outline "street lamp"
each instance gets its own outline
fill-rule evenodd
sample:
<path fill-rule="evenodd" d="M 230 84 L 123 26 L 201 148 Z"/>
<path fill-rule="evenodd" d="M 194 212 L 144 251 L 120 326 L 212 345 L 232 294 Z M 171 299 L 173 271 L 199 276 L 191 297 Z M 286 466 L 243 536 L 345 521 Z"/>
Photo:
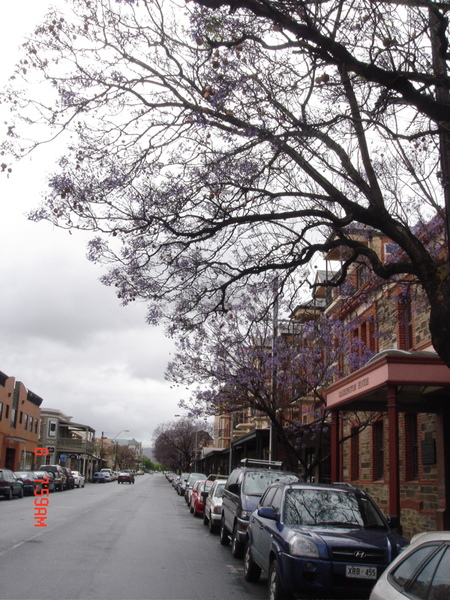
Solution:
<path fill-rule="evenodd" d="M 114 462 L 114 470 L 116 470 L 117 462 L 117 441 L 114 446 L 115 451 Z M 129 432 L 128 428 L 123 430 L 122 430 L 112 439 L 113 443 L 118 437 L 121 433 L 125 432 Z"/>

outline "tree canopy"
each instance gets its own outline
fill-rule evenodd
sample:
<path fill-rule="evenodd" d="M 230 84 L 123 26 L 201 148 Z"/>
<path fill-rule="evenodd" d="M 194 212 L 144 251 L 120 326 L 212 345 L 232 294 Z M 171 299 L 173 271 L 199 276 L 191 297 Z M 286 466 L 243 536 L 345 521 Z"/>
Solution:
<path fill-rule="evenodd" d="M 33 219 L 48 219 L 61 227 L 93 231 L 88 258 L 106 264 L 105 283 L 114 286 L 124 303 L 143 298 L 149 305 L 149 322 L 167 321 L 171 333 L 192 329 L 214 311 L 230 309 L 240 290 L 271 286 L 276 273 L 279 287 L 295 302 L 301 286 L 309 281 L 306 269 L 315 253 L 343 247 L 342 278 L 354 262 L 364 262 L 384 281 L 406 277 L 423 287 L 431 307 L 430 329 L 436 350 L 450 366 L 450 281 L 445 226 L 445 192 L 448 188 L 448 148 L 449 100 L 447 3 L 420 0 L 412 2 L 261 0 L 200 0 L 184 3 L 168 0 L 71 0 L 63 14 L 53 13 L 28 42 L 10 89 L 1 97 L 13 110 L 3 145 L 3 171 L 11 169 L 9 155 L 22 156 L 38 143 L 60 136 L 68 148 L 51 177 L 44 205 L 33 214 Z M 355 228 L 380 231 L 396 244 L 400 251 L 387 263 L 352 234 Z M 21 93 L 21 78 L 34 83 Z"/>
<path fill-rule="evenodd" d="M 283 320 L 275 324 L 271 318 L 258 320 L 257 315 L 263 313 L 250 293 L 243 301 L 239 309 L 209 320 L 189 335 L 178 340 L 177 350 L 167 370 L 167 378 L 193 390 L 191 398 L 179 404 L 194 418 L 205 415 L 232 415 L 235 427 L 241 414 L 244 421 L 258 417 L 271 424 L 278 451 L 282 453 L 285 463 L 295 470 L 301 465 L 302 474 L 308 478 L 319 463 L 328 457 L 327 451 L 323 451 L 324 440 L 329 436 L 329 421 L 323 391 L 336 379 L 364 365 L 373 354 L 362 341 L 350 335 L 357 323 L 357 318 L 348 324 L 321 316 L 320 309 L 306 321 Z M 371 421 L 373 414 L 357 416 L 351 413 L 341 418 L 351 419 L 354 427 L 362 430 Z M 262 294 L 258 302 L 265 304 Z M 311 452 L 305 450 L 314 450 L 314 461 Z"/>
<path fill-rule="evenodd" d="M 197 456 L 198 450 L 205 440 L 211 439 L 212 429 L 211 424 L 205 422 L 193 420 L 189 418 L 183 418 L 178 420 L 162 424 L 157 427 L 153 434 L 153 450 L 155 457 L 158 462 L 166 467 L 178 472 L 190 472 L 193 461 Z"/>

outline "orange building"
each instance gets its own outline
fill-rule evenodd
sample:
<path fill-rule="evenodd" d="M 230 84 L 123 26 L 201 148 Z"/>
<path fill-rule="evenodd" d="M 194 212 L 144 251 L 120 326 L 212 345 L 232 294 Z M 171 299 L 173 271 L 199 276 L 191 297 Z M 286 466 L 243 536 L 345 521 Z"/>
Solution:
<path fill-rule="evenodd" d="M 34 451 L 38 444 L 41 414 L 40 406 L 43 400 L 34 393 L 29 390 L 21 383 L 0 371 L 0 468 L 7 468 L 13 471 L 31 469 L 35 467 L 35 458 Z"/>

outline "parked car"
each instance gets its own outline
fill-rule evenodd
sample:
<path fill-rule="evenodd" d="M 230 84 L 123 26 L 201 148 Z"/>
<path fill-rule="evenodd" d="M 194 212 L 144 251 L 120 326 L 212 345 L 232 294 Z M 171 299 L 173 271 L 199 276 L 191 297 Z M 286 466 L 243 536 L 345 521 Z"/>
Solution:
<path fill-rule="evenodd" d="M 55 478 L 54 473 L 50 471 L 36 471 L 35 474 L 39 479 L 41 481 L 42 489 L 48 489 L 50 494 L 51 493 L 56 491 Z"/>
<path fill-rule="evenodd" d="M 22 498 L 24 494 L 23 483 L 20 479 L 17 478 L 13 471 L 6 469 L 0 469 L 0 495 L 4 496 L 6 499 L 11 500 L 15 496 Z"/>
<path fill-rule="evenodd" d="M 35 490 L 39 490 L 43 487 L 39 477 L 32 471 L 15 471 L 15 476 L 22 481 L 23 487 L 24 495 L 34 495 Z"/>
<path fill-rule="evenodd" d="M 105 481 L 114 481 L 116 477 L 112 469 L 106 468 L 104 468 L 99 471 L 105 474 Z"/>
<path fill-rule="evenodd" d="M 252 513 L 248 529 L 244 565 L 244 578 L 249 581 L 258 581 L 262 569 L 268 573 L 269 598 L 273 600 L 298 593 L 322 597 L 367 598 L 376 580 L 407 543 L 406 539 L 391 530 L 388 523 L 372 499 L 364 491 L 342 484 L 325 485 L 302 483 L 287 483 L 281 481 L 270 486 L 262 497 L 256 510 Z"/>
<path fill-rule="evenodd" d="M 256 507 L 260 498 L 270 484 L 282 478 L 287 478 L 292 481 L 299 481 L 299 477 L 295 474 L 282 471 L 282 462 L 247 459 L 243 459 L 238 467 L 234 469 L 228 477 L 223 496 L 220 532 L 220 544 L 229 545 L 231 535 L 232 549 L 232 555 L 237 558 L 241 558 L 244 552 L 250 515 Z"/>
<path fill-rule="evenodd" d="M 41 465 L 39 468 L 40 471 L 45 471 L 54 473 L 55 489 L 59 491 L 63 491 L 66 487 L 66 476 L 61 466 L 59 465 Z"/>
<path fill-rule="evenodd" d="M 188 477 L 186 482 L 184 494 L 185 500 L 188 506 L 190 506 L 191 495 L 193 487 L 196 481 L 201 480 L 206 480 L 208 475 L 201 473 L 190 473 Z"/>
<path fill-rule="evenodd" d="M 204 510 L 203 523 L 208 526 L 211 533 L 214 533 L 219 530 L 221 518 L 223 494 L 226 482 L 226 479 L 218 479 L 214 480 L 208 494 L 205 494 L 205 506 Z"/>
<path fill-rule="evenodd" d="M 66 477 L 65 488 L 66 490 L 73 489 L 74 489 L 75 485 L 75 481 L 71 469 L 70 469 L 66 467 L 62 467 L 62 469 Z"/>
<path fill-rule="evenodd" d="M 119 473 L 118 478 L 118 484 L 119 484 L 127 482 L 130 484 L 134 484 L 135 482 L 135 478 L 132 472 L 128 471 L 123 471 Z"/>
<path fill-rule="evenodd" d="M 426 600 L 448 600 L 450 596 L 450 531 L 436 531 L 417 534 L 412 538 L 411 542 L 395 560 L 391 563 L 378 580 L 371 593 L 370 600 L 404 600 L 408 598 L 418 598 Z"/>
<path fill-rule="evenodd" d="M 92 479 L 93 483 L 105 483 L 109 480 L 109 476 L 103 472 L 95 472 L 93 475 Z"/>
<path fill-rule="evenodd" d="M 213 480 L 207 480 L 202 483 L 198 490 L 198 495 L 197 493 L 194 499 L 194 494 L 192 494 L 191 499 L 191 504 L 193 511 L 194 516 L 198 517 L 202 517 L 204 515 L 205 501 L 208 494 L 213 484 Z"/>
<path fill-rule="evenodd" d="M 205 481 L 204 479 L 200 479 L 195 482 L 193 486 L 190 494 L 190 498 L 191 498 L 189 506 L 191 514 L 194 513 L 195 502 L 196 498 L 198 498 L 204 485 Z"/>
<path fill-rule="evenodd" d="M 190 474 L 188 473 L 181 473 L 180 477 L 175 488 L 177 493 L 181 496 L 184 496 L 186 485 L 187 480 Z"/>
<path fill-rule="evenodd" d="M 85 487 L 85 477 L 78 471 L 72 471 L 72 474 L 74 478 L 74 483 L 75 487 L 79 488 L 81 487 Z"/>

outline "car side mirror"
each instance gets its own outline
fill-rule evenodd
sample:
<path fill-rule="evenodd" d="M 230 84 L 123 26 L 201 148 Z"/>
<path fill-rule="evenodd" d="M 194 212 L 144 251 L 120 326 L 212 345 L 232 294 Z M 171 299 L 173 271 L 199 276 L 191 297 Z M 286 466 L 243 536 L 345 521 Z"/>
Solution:
<path fill-rule="evenodd" d="M 265 506 L 267 507 L 259 507 L 257 512 L 258 516 L 276 521 L 278 518 L 278 513 L 273 509 L 275 508 L 271 507 Z"/>
<path fill-rule="evenodd" d="M 400 520 L 398 516 L 389 516 L 387 520 L 389 525 L 390 529 L 398 529 L 400 526 Z"/>
<path fill-rule="evenodd" d="M 209 494 L 208 492 L 202 492 L 201 495 L 203 502 L 205 503 L 207 498 Z"/>

